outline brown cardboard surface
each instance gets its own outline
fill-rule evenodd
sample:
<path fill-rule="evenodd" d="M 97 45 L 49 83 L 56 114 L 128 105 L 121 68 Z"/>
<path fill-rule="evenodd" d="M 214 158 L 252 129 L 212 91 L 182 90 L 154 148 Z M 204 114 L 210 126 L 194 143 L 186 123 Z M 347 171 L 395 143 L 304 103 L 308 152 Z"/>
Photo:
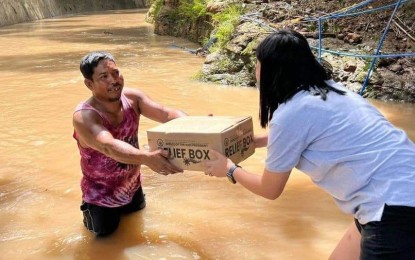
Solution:
<path fill-rule="evenodd" d="M 253 154 L 255 150 L 253 140 L 253 125 L 251 117 L 213 116 L 189 116 L 175 119 L 168 122 L 147 130 L 148 143 L 151 151 L 158 149 L 164 149 L 170 152 L 170 159 L 172 163 L 185 170 L 203 171 L 204 167 L 199 162 L 216 159 L 210 155 L 210 149 L 213 149 L 225 155 L 235 163 L 239 163 Z"/>

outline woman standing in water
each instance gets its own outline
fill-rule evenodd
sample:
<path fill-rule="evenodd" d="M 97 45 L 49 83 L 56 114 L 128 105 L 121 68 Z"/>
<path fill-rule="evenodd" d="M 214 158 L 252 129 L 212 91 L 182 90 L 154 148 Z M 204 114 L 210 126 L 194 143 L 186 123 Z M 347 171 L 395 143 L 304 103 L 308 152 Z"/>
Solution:
<path fill-rule="evenodd" d="M 256 147 L 267 147 L 267 156 L 264 170 L 262 175 L 253 174 L 243 169 L 221 154 L 213 152 L 217 159 L 206 163 L 206 174 L 218 177 L 228 177 L 231 182 L 240 184 L 252 192 L 269 199 L 275 199 L 280 196 L 294 167 L 308 175 L 313 182 L 331 195 L 341 210 L 354 216 L 355 222 L 340 241 L 331 258 L 358 258 L 360 253 L 360 259 L 415 259 L 415 146 L 403 131 L 396 128 L 376 109 L 363 98 L 331 80 L 330 76 L 314 57 L 306 39 L 300 34 L 293 31 L 283 30 L 267 36 L 257 49 L 257 77 L 260 93 L 260 119 L 262 128 L 269 127 L 268 135 L 256 140 Z"/>

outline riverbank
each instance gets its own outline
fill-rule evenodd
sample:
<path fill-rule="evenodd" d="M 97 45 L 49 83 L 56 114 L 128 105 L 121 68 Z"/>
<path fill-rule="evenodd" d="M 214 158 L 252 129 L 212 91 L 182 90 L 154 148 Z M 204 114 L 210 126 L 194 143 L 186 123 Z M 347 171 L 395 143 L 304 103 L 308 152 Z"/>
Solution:
<path fill-rule="evenodd" d="M 204 45 L 212 40 L 217 40 L 213 45 L 202 50 L 206 57 L 204 64 L 198 76 L 201 80 L 227 85 L 254 87 L 256 83 L 255 76 L 255 47 L 267 35 L 276 30 L 289 28 L 299 31 L 307 37 L 310 45 L 316 48 L 318 44 L 318 27 L 316 18 L 353 7 L 363 1 L 357 0 L 331 1 L 270 1 L 236 1 L 232 0 L 212 1 L 199 0 L 187 5 L 180 5 L 178 1 L 168 1 L 154 0 L 148 15 L 153 17 L 156 34 L 186 38 Z M 332 70 L 334 79 L 355 92 L 360 92 L 373 59 L 364 57 L 372 55 L 376 52 L 379 41 L 392 13 L 395 0 L 380 0 L 363 7 L 358 11 L 382 10 L 363 15 L 323 20 L 322 45 L 328 52 L 323 51 L 323 58 Z M 378 59 L 364 93 L 365 97 L 386 101 L 415 102 L 415 56 L 402 56 L 400 57 Z M 384 42 L 380 50 L 382 54 L 415 53 L 415 1 L 403 3 L 395 15 Z"/>
<path fill-rule="evenodd" d="M 13 24 L 32 21 L 47 18 L 58 16 L 80 13 L 84 12 L 126 9 L 142 8 L 146 7 L 146 0 L 2 0 L 0 3 L 0 27 Z"/>

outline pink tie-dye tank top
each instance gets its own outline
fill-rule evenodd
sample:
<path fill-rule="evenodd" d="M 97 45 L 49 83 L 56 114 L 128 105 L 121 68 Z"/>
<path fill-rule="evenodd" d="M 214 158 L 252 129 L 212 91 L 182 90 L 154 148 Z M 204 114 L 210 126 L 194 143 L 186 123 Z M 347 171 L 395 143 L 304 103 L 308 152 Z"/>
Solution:
<path fill-rule="evenodd" d="M 75 130 L 73 136 L 77 141 L 81 157 L 81 168 L 83 175 L 81 182 L 82 197 L 83 201 L 100 206 L 109 207 L 117 207 L 125 205 L 131 202 L 133 195 L 141 185 L 140 169 L 139 165 L 129 165 L 118 162 L 95 150 L 90 148 L 85 148 L 80 145 L 77 134 Z M 75 112 L 81 110 L 92 110 L 99 114 L 103 120 L 103 124 L 115 138 L 124 141 L 139 149 L 138 138 L 138 132 L 139 116 L 137 116 L 133 108 L 123 93 L 121 99 L 124 113 L 122 122 L 117 126 L 111 125 L 105 115 L 86 103 L 80 103 L 75 110 Z"/>

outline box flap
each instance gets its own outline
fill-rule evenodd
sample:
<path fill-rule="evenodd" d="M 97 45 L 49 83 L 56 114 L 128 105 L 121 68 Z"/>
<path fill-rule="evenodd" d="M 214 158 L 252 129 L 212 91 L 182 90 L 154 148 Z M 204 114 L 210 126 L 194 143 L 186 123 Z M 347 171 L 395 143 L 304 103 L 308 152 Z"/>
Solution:
<path fill-rule="evenodd" d="M 188 116 L 184 117 L 181 117 L 147 130 L 149 132 L 163 132 L 167 134 L 170 132 L 179 133 L 219 133 L 224 131 L 245 120 L 249 119 L 251 117 L 215 116 Z"/>

